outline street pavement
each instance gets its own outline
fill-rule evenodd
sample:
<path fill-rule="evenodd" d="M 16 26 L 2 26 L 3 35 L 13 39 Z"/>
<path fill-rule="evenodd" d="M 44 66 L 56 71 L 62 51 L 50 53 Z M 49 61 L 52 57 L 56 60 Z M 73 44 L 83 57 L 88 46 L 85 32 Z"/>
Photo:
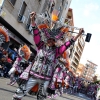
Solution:
<path fill-rule="evenodd" d="M 12 96 L 14 93 L 17 87 L 18 87 L 16 83 L 14 86 L 10 86 L 6 84 L 9 82 L 9 79 L 4 78 L 0 78 L 0 100 L 12 100 Z M 72 95 L 68 94 L 63 94 L 62 96 L 57 96 L 56 98 L 48 99 L 45 100 L 92 100 L 88 98 L 81 94 Z M 36 96 L 31 96 L 29 95 L 25 97 L 24 96 L 23 100 L 36 100 Z"/>

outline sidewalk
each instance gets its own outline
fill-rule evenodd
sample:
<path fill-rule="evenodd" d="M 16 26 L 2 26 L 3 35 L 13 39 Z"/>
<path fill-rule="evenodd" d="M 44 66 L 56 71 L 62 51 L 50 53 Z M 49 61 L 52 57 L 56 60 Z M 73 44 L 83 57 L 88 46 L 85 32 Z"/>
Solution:
<path fill-rule="evenodd" d="M 61 96 L 57 96 L 56 98 L 48 99 L 46 100 L 88 100 L 77 96 L 76 96 L 68 94 L 64 94 Z"/>

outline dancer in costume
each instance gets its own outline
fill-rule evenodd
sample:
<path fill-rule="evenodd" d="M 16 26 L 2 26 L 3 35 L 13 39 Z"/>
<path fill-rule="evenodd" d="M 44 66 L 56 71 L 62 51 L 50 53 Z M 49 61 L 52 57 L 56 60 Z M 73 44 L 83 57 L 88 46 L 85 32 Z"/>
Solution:
<path fill-rule="evenodd" d="M 14 76 L 16 72 L 20 77 L 20 75 L 23 71 L 25 68 L 22 67 L 24 66 L 21 66 L 22 61 L 24 64 L 30 57 L 31 52 L 28 46 L 26 45 L 25 45 L 21 47 L 20 48 L 18 52 L 18 57 L 17 57 L 15 62 L 14 63 L 12 68 L 11 68 L 9 72 L 10 78 L 10 83 L 7 84 L 12 85 L 14 85 L 16 82 L 16 78 Z"/>
<path fill-rule="evenodd" d="M 21 93 L 16 93 L 13 97 L 14 100 L 21 100 L 23 96 L 25 96 L 32 88 L 34 86 L 38 83 L 39 84 L 43 83 L 42 88 L 43 86 L 43 90 L 40 93 L 40 95 L 41 97 L 38 98 L 38 95 L 37 98 L 39 100 L 43 100 L 43 98 L 40 98 L 43 97 L 45 94 L 46 96 L 46 91 L 49 83 L 52 77 L 55 66 L 56 60 L 60 55 L 62 55 L 65 50 L 76 41 L 76 39 L 85 31 L 82 29 L 79 30 L 79 34 L 77 36 L 70 40 L 64 43 L 62 46 L 58 47 L 55 46 L 55 40 L 60 38 L 64 33 L 59 30 L 62 28 L 52 29 L 52 30 L 49 28 L 43 28 L 41 31 L 45 34 L 47 41 L 47 42 L 42 41 L 41 38 L 40 33 L 41 33 L 37 27 L 34 20 L 35 18 L 36 13 L 32 12 L 31 15 L 31 20 L 33 31 L 34 41 L 38 49 L 38 53 L 37 54 L 33 65 L 30 72 L 30 77 L 26 85 L 26 91 L 25 91 Z"/>
<path fill-rule="evenodd" d="M 64 83 L 65 81 L 66 91 L 67 89 L 66 94 L 68 92 L 73 93 L 73 74 L 71 70 L 71 69 L 70 67 L 65 78 Z"/>
<path fill-rule="evenodd" d="M 63 91 L 64 83 L 65 85 L 64 80 L 66 76 L 66 72 L 68 71 L 68 68 L 65 67 L 67 62 L 66 63 L 66 59 L 62 58 L 61 57 L 59 63 L 60 61 L 58 69 L 59 67 L 60 70 L 58 72 L 57 82 L 57 86 L 56 93 L 59 93 L 57 94 L 62 95 Z"/>
<path fill-rule="evenodd" d="M 53 97 L 51 98 L 56 97 L 60 92 L 60 95 L 62 95 L 63 89 L 64 83 L 65 85 L 64 80 L 66 76 L 66 73 L 68 69 L 69 66 L 68 57 L 67 58 L 68 54 L 67 53 L 66 50 L 60 58 L 58 58 L 58 62 L 54 72 L 54 74 L 49 87 L 48 90 L 49 94 L 48 96 L 49 98 Z"/>

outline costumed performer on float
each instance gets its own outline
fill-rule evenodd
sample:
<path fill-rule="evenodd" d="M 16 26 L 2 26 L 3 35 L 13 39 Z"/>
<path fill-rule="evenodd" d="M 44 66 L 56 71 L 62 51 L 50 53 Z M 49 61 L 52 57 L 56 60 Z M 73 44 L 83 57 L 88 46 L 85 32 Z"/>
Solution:
<path fill-rule="evenodd" d="M 37 13 L 33 12 L 31 14 L 31 22 L 33 30 L 33 35 L 34 41 L 38 49 L 38 54 L 37 52 L 36 58 L 32 67 L 30 71 L 30 77 L 26 85 L 26 91 L 25 91 L 21 93 L 17 93 L 14 95 L 13 96 L 13 100 L 21 100 L 23 96 L 25 96 L 32 88 L 34 86 L 38 83 L 39 84 L 44 83 L 43 88 L 42 95 L 46 95 L 47 88 L 49 83 L 52 78 L 52 77 L 54 70 L 56 60 L 59 56 L 63 54 L 64 51 L 77 40 L 77 38 L 85 31 L 82 29 L 79 30 L 79 34 L 77 36 L 66 42 L 62 45 L 60 47 L 56 47 L 55 45 L 55 41 L 61 37 L 64 33 L 60 31 L 60 28 L 56 29 L 52 29 L 52 30 L 49 28 L 43 28 L 42 31 L 45 35 L 47 40 L 46 42 L 42 41 L 40 34 L 41 33 L 38 28 L 36 24 L 34 19 L 35 19 L 36 14 Z"/>

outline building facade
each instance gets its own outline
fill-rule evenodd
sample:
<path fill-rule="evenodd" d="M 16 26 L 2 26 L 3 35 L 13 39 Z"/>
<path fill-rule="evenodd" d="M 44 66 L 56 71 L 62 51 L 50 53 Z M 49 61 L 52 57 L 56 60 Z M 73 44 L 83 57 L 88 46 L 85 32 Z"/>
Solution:
<path fill-rule="evenodd" d="M 69 8 L 67 14 L 66 15 L 66 19 L 65 17 L 64 23 L 70 26 L 74 26 L 74 22 L 73 9 Z M 69 39 L 73 38 L 72 37 L 72 33 L 71 32 L 67 32 L 66 34 L 66 38 Z M 73 33 L 74 29 L 75 28 L 70 28 L 69 26 L 69 31 L 72 31 Z"/>
<path fill-rule="evenodd" d="M 9 37 L 10 35 L 10 41 L 9 45 L 14 44 L 20 45 L 21 44 L 25 44 L 25 43 L 29 46 L 30 46 L 34 49 L 36 49 L 36 45 L 35 47 L 34 43 L 31 30 L 30 23 L 30 12 L 34 11 L 38 13 L 38 14 L 42 14 L 42 12 L 45 16 L 49 16 L 49 18 L 51 14 L 54 9 L 57 9 L 59 13 L 59 20 L 61 16 L 64 16 L 64 13 L 62 12 L 68 13 L 64 11 L 66 10 L 67 11 L 69 7 L 71 0 L 33 0 L 35 1 L 31 0 L 1 0 L 0 11 L 0 26 L 4 26 L 8 31 Z M 65 2 L 68 2 L 67 6 L 66 4 L 65 6 Z M 36 19 L 38 19 L 37 21 L 38 23 L 39 18 Z M 65 7 L 66 6 L 68 7 Z"/>
<path fill-rule="evenodd" d="M 50 16 L 54 8 L 55 9 L 58 11 L 58 16 L 61 23 L 64 23 L 65 20 L 67 16 L 66 17 L 67 14 L 72 0 L 49 0 L 50 4 L 48 4 L 47 9 L 45 5 L 45 7 L 47 10 L 47 11 L 50 15 L 48 16 Z M 52 1 L 52 2 L 51 3 L 51 1 Z M 46 2 L 46 4 L 47 4 L 47 3 Z M 50 5 L 51 5 L 51 6 L 50 7 Z M 48 10 L 48 8 L 49 8 L 49 9 Z"/>
<path fill-rule="evenodd" d="M 88 60 L 87 59 L 87 63 L 85 65 L 85 69 L 82 76 L 83 76 L 84 79 L 90 82 L 92 82 L 95 75 L 95 73 L 97 66 L 96 64 Z"/>
<path fill-rule="evenodd" d="M 79 64 L 77 68 L 76 72 L 82 79 L 83 77 L 82 78 L 85 68 L 86 67 L 82 64 Z"/>
<path fill-rule="evenodd" d="M 8 33 L 10 37 L 10 45 L 18 43 L 19 45 L 21 44 L 25 44 L 25 42 L 28 46 L 32 46 L 33 49 L 35 49 L 35 45 L 34 44 L 32 35 L 30 31 L 31 31 L 30 26 L 30 12 L 35 11 L 39 13 L 40 13 L 41 9 L 42 9 L 44 0 L 40 1 L 40 0 L 33 1 L 33 0 L 28 1 L 26 0 L 2 0 L 4 1 L 3 4 L 0 16 L 0 24 L 5 27 L 8 31 Z M 15 41 L 17 42 L 14 42 Z"/>
<path fill-rule="evenodd" d="M 80 36 L 73 46 L 71 52 L 72 52 L 71 55 L 71 68 L 72 68 L 74 72 L 76 72 L 81 58 L 85 45 L 85 41 L 83 37 L 84 36 Z"/>
<path fill-rule="evenodd" d="M 69 17 L 65 15 L 69 15 L 68 14 L 70 10 L 69 8 L 72 0 L 62 0 L 62 14 L 60 16 L 60 20 L 63 24 L 65 21 L 66 17 Z"/>

